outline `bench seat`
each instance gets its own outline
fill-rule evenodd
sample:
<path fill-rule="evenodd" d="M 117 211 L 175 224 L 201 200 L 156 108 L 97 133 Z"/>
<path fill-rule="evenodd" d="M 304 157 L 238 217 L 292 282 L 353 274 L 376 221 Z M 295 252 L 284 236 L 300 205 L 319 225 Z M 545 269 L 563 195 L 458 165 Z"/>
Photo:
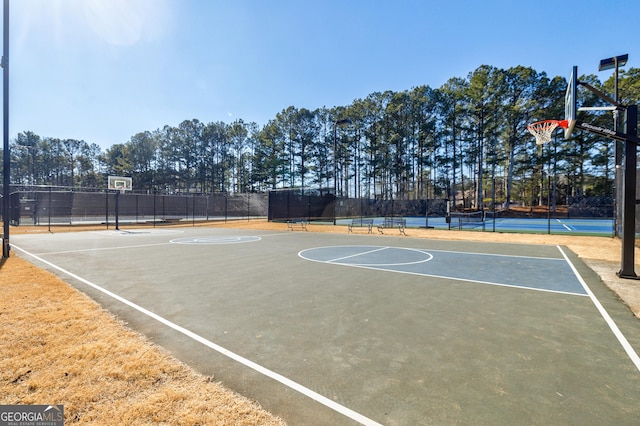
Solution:
<path fill-rule="evenodd" d="M 298 219 L 294 220 L 291 220 L 287 221 L 287 224 L 288 230 L 293 231 L 296 229 L 307 231 L 307 222 L 306 220 Z"/>
<path fill-rule="evenodd" d="M 368 232 L 366 232 L 370 234 L 372 233 L 373 223 L 373 219 L 353 219 L 349 225 L 348 223 L 348 233 L 352 233 L 355 227 L 356 228 L 362 228 L 362 229 L 366 228 Z"/>
<path fill-rule="evenodd" d="M 390 229 L 397 228 L 400 234 L 406 236 L 405 230 L 406 226 L 406 219 L 399 217 L 385 217 L 382 225 L 377 226 L 379 234 L 384 234 L 384 229 Z"/>

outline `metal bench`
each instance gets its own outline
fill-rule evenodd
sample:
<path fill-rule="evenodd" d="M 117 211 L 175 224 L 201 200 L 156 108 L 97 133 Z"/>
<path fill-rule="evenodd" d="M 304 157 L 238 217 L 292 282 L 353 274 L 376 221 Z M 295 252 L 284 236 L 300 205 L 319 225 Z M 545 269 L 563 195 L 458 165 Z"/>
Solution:
<path fill-rule="evenodd" d="M 406 220 L 401 217 L 385 217 L 382 225 L 377 226 L 379 234 L 384 234 L 384 229 L 388 229 L 397 228 L 401 235 L 406 235 L 405 231 L 406 225 Z"/>
<path fill-rule="evenodd" d="M 367 228 L 368 234 L 372 234 L 373 223 L 373 219 L 352 219 L 351 223 L 349 224 L 348 225 L 348 233 L 352 233 L 355 227 L 356 228 Z"/>
<path fill-rule="evenodd" d="M 307 221 L 302 219 L 293 219 L 295 220 L 291 220 L 287 221 L 288 230 L 293 231 L 296 229 L 307 231 Z"/>

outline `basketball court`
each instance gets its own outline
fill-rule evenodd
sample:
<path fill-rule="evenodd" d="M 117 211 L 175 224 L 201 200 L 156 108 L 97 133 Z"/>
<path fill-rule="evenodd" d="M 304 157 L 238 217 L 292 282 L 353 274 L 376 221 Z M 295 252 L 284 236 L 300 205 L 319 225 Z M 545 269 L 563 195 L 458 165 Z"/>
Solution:
<path fill-rule="evenodd" d="M 14 236 L 13 252 L 53 271 L 184 362 L 254 400 L 290 424 L 376 424 L 395 425 L 442 424 L 635 424 L 640 416 L 640 327 L 637 319 L 576 256 L 565 247 L 440 241 L 390 236 L 200 228 L 192 227 Z"/>

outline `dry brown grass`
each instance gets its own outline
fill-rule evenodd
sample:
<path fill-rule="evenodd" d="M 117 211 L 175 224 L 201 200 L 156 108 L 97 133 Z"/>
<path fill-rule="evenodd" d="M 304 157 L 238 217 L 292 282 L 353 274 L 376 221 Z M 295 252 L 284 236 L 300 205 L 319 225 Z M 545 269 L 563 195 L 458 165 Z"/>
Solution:
<path fill-rule="evenodd" d="M 0 404 L 64 404 L 67 424 L 153 424 L 194 425 L 198 424 L 261 425 L 284 424 L 281 420 L 260 409 L 257 404 L 227 390 L 210 378 L 201 376 L 124 326 L 94 302 L 53 275 L 34 266 L 14 255 L 0 266 L 0 324 L 3 334 L 0 344 Z M 640 283 L 633 281 L 621 280 L 614 275 L 620 259 L 620 241 L 614 238 L 510 234 L 411 229 L 406 232 L 413 238 L 565 245 L 569 247 L 601 275 L 606 283 L 618 293 L 636 315 L 640 317 Z M 261 221 L 237 222 L 195 225 L 287 231 L 286 224 Z M 346 234 L 346 227 L 309 225 L 310 232 L 332 232 Z M 12 227 L 13 234 L 49 232 L 44 227 Z M 52 233 L 105 228 L 103 227 L 52 227 Z"/>
<path fill-rule="evenodd" d="M 281 425 L 285 423 L 261 409 L 257 404 L 226 389 L 210 377 L 201 376 L 127 328 L 94 302 L 53 275 L 13 255 L 0 267 L 0 327 L 4 331 L 0 343 L 0 404 L 64 404 L 66 424 L 78 424 L 263 425 Z"/>

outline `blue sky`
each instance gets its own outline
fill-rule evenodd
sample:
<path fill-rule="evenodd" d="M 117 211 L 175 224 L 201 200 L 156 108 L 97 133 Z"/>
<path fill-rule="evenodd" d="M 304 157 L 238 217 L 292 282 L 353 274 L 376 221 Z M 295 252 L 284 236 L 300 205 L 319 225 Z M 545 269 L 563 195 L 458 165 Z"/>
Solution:
<path fill-rule="evenodd" d="M 578 65 L 580 74 L 595 74 L 604 81 L 612 72 L 598 72 L 599 59 L 629 53 L 628 67 L 640 67 L 640 47 L 637 23 L 640 16 L 640 3 L 636 0 L 564 1 L 530 0 L 455 0 L 443 1 L 421 0 L 79 0 L 10 0 L 10 138 L 27 129 L 43 137 L 74 138 L 100 145 L 104 149 L 116 143 L 126 143 L 134 134 L 196 118 L 203 122 L 246 120 L 263 125 L 288 106 L 311 109 L 347 105 L 376 91 L 403 91 L 422 84 L 437 88 L 453 77 L 464 77 L 482 64 L 505 68 L 521 65 L 568 78 L 572 65 Z"/>

